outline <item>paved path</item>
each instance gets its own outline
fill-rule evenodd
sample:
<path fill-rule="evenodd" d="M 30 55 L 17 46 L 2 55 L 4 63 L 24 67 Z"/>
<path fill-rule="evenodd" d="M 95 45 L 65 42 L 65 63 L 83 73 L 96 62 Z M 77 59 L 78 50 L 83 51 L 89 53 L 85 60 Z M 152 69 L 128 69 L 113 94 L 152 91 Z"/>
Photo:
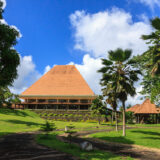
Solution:
<path fill-rule="evenodd" d="M 15 134 L 4 136 L 0 141 L 0 160 L 75 160 L 77 159 L 68 154 L 64 153 L 39 145 L 34 142 L 34 137 L 33 133 L 18 133 L 20 134 Z"/>

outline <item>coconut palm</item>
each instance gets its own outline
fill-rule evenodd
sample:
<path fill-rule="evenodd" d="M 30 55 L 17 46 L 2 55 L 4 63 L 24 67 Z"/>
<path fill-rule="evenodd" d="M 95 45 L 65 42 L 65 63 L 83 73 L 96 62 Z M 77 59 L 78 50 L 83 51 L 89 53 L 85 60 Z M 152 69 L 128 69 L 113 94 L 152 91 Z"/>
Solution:
<path fill-rule="evenodd" d="M 148 68 L 150 68 L 152 76 L 156 75 L 160 75 L 160 18 L 157 17 L 155 18 L 150 21 L 151 23 L 151 25 L 154 30 L 155 31 L 148 35 L 142 35 L 142 39 L 147 41 L 147 44 L 152 44 L 148 47 L 150 48 L 143 54 L 146 58 L 146 62 L 145 63 Z"/>
<path fill-rule="evenodd" d="M 108 51 L 109 55 L 108 59 L 102 59 L 102 61 L 103 67 L 97 72 L 101 72 L 102 73 L 102 77 L 101 81 L 102 91 L 109 89 L 113 90 L 114 95 L 113 93 L 112 95 L 110 91 L 108 92 L 106 91 L 104 95 L 108 97 L 108 99 L 110 99 L 115 100 L 115 104 L 116 103 L 118 99 L 122 102 L 123 110 L 123 136 L 125 136 L 125 103 L 127 99 L 128 95 L 133 96 L 136 94 L 136 91 L 134 87 L 134 82 L 139 81 L 138 74 L 141 74 L 140 70 L 134 68 L 135 61 L 130 59 L 132 52 L 133 51 L 126 49 L 125 51 L 119 48 L 114 51 Z"/>

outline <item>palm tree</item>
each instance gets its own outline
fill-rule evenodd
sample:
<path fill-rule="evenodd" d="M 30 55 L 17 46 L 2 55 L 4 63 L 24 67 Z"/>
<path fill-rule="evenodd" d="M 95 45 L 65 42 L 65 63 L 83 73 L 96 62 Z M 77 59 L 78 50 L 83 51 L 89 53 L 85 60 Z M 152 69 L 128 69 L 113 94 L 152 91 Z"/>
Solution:
<path fill-rule="evenodd" d="M 155 18 L 150 21 L 151 23 L 151 25 L 154 30 L 155 31 L 148 35 L 142 35 L 142 39 L 147 41 L 147 44 L 152 44 L 149 47 L 149 48 L 143 55 L 147 58 L 145 63 L 147 64 L 145 65 L 151 69 L 151 72 L 152 76 L 157 75 L 159 75 L 160 73 L 160 18 L 157 17 Z"/>
<path fill-rule="evenodd" d="M 136 91 L 134 87 L 134 82 L 139 81 L 138 74 L 141 74 L 140 70 L 136 69 L 135 70 L 134 64 L 136 63 L 135 61 L 130 59 L 132 52 L 133 51 L 126 49 L 125 51 L 119 48 L 114 51 L 109 51 L 109 58 L 107 59 L 102 59 L 102 63 L 104 66 L 97 72 L 101 72 L 103 74 L 101 79 L 102 91 L 106 90 L 110 88 L 114 94 L 111 94 L 111 92 L 105 92 L 105 96 L 107 96 L 110 100 L 112 96 L 112 100 L 110 101 L 115 101 L 116 104 L 117 102 L 118 98 L 122 103 L 123 109 L 123 136 L 125 136 L 125 103 L 127 99 L 128 95 L 133 96 L 136 94 Z"/>
<path fill-rule="evenodd" d="M 112 108 L 113 109 L 112 114 L 112 120 L 113 118 L 113 110 L 115 113 L 116 127 L 116 131 L 118 131 L 118 127 L 117 112 L 117 96 L 115 90 L 113 89 L 111 84 L 109 84 L 108 83 L 107 88 L 103 88 L 102 91 L 104 96 L 108 95 L 107 96 L 106 101 Z"/>

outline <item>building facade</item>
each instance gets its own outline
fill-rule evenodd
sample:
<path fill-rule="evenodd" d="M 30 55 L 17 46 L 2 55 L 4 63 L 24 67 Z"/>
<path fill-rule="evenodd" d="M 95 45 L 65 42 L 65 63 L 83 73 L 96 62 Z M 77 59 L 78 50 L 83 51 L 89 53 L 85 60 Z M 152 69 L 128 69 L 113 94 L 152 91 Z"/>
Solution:
<path fill-rule="evenodd" d="M 37 81 L 27 89 L 20 95 L 20 98 L 25 100 L 20 104 L 15 104 L 16 109 L 17 108 L 38 109 L 45 109 L 66 110 L 89 110 L 90 106 L 92 102 L 96 97 L 96 96 L 84 79 L 80 73 L 74 65 L 56 65 L 49 71 L 44 75 Z"/>

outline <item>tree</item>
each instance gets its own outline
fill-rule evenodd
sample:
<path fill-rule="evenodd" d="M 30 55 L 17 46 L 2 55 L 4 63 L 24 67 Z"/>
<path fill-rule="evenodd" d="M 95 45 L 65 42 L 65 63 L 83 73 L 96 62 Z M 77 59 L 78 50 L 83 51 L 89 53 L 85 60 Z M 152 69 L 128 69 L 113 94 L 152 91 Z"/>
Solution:
<path fill-rule="evenodd" d="M 21 102 L 18 95 L 11 93 L 8 87 L 1 87 L 0 90 L 0 94 L 1 92 L 0 97 L 0 106 L 6 105 L 7 107 L 12 105 L 12 103 L 20 103 Z"/>
<path fill-rule="evenodd" d="M 19 33 L 15 28 L 8 25 L 9 24 L 5 24 L 2 22 L 3 16 L 2 17 L 3 10 L 2 8 L 3 4 L 1 0 L 0 3 L 0 88 L 9 86 L 10 84 L 11 86 L 14 80 L 17 76 L 17 66 L 19 65 L 20 61 L 19 55 L 15 49 L 14 48 L 14 47 L 17 43 L 17 37 L 18 39 L 20 35 Z"/>
<path fill-rule="evenodd" d="M 112 108 L 115 113 L 116 128 L 116 131 L 118 131 L 118 127 L 117 112 L 117 94 L 115 90 L 116 89 L 113 89 L 111 84 L 109 84 L 108 83 L 107 88 L 103 88 L 102 91 L 104 96 L 107 96 L 106 101 Z M 113 115 L 112 113 L 112 117 L 113 119 Z"/>
<path fill-rule="evenodd" d="M 108 51 L 109 55 L 108 59 L 102 59 L 102 63 L 104 66 L 98 71 L 102 73 L 101 86 L 107 89 L 108 89 L 110 85 L 113 90 L 114 90 L 116 97 L 112 98 L 116 100 L 118 99 L 122 102 L 123 110 L 123 136 L 125 136 L 125 103 L 127 99 L 128 95 L 133 96 L 136 94 L 136 91 L 134 87 L 134 82 L 139 81 L 138 74 L 141 74 L 140 70 L 135 68 L 134 65 L 136 63 L 134 60 L 130 59 L 132 52 L 133 51 L 126 49 L 125 51 L 119 48 L 114 51 Z M 111 95 L 109 95 L 107 94 L 105 95 L 109 97 Z"/>
<path fill-rule="evenodd" d="M 145 61 L 145 65 L 148 67 L 151 72 L 151 73 L 153 76 L 156 75 L 160 75 L 160 19 L 157 17 L 155 18 L 150 21 L 152 26 L 154 30 L 154 32 L 153 32 L 149 35 L 142 35 L 142 39 L 147 41 L 147 44 L 150 44 L 149 49 L 143 54 L 146 56 L 148 56 L 147 61 Z"/>
<path fill-rule="evenodd" d="M 146 41 L 147 44 L 149 44 L 148 50 L 141 55 L 134 57 L 134 59 L 137 63 L 137 67 L 141 70 L 143 74 L 143 78 L 142 83 L 141 83 L 143 87 L 141 93 L 141 94 L 145 95 L 145 97 L 149 98 L 153 103 L 158 104 L 160 103 L 159 96 L 160 98 L 160 88 L 159 90 L 160 82 L 160 41 L 160 19 L 157 17 L 150 21 L 152 26 L 154 30 L 151 34 L 147 35 L 142 35 L 142 39 Z"/>
<path fill-rule="evenodd" d="M 100 121 L 100 119 L 102 115 L 106 115 L 106 109 L 107 109 L 105 105 L 104 105 L 102 101 L 103 99 L 103 97 L 102 96 L 98 96 L 97 98 L 93 100 L 91 107 L 92 114 L 98 116 L 98 123 L 100 124 L 101 119 Z"/>

